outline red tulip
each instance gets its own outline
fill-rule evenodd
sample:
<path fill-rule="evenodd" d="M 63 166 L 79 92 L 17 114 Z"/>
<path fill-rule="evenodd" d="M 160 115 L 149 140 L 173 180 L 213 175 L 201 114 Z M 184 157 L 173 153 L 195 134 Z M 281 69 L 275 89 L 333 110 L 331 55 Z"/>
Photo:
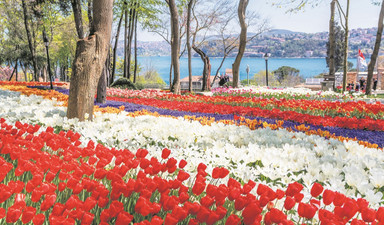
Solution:
<path fill-rule="evenodd" d="M 252 203 L 245 207 L 242 213 L 243 218 L 243 222 L 247 225 L 248 224 L 252 224 L 256 219 L 259 214 L 261 214 L 262 210 L 256 203 Z"/>
<path fill-rule="evenodd" d="M 41 204 L 40 209 L 41 211 L 45 211 L 49 209 L 51 207 L 52 207 L 56 200 L 56 194 L 45 195 L 45 199 Z"/>
<path fill-rule="evenodd" d="M 177 179 L 182 182 L 188 179 L 190 176 L 188 173 L 183 170 L 180 170 L 177 176 Z"/>
<path fill-rule="evenodd" d="M 163 223 L 163 219 L 162 219 L 158 216 L 154 216 L 151 220 L 151 224 L 154 225 L 162 225 Z"/>
<path fill-rule="evenodd" d="M 336 193 L 330 190 L 325 190 L 323 194 L 323 202 L 325 205 L 329 205 L 334 201 L 335 197 L 336 194 L 334 194 Z"/>
<path fill-rule="evenodd" d="M 346 196 L 345 195 L 338 192 L 335 193 L 335 197 L 333 201 L 333 202 L 335 206 L 342 206 L 344 203 L 346 199 Z"/>
<path fill-rule="evenodd" d="M 368 208 L 365 208 L 361 213 L 362 217 L 365 222 L 373 222 L 375 220 L 376 216 L 376 211 L 372 209 Z"/>
<path fill-rule="evenodd" d="M 376 215 L 376 219 L 380 222 L 384 222 L 384 207 L 380 207 L 377 211 Z M 1 219 L 1 215 L 0 217 Z"/>
<path fill-rule="evenodd" d="M 132 218 L 134 217 L 127 212 L 123 211 L 119 213 L 116 219 L 115 224 L 118 225 L 123 225 L 130 224 L 130 222 L 134 219 Z"/>
<path fill-rule="evenodd" d="M 303 185 L 299 184 L 301 183 L 295 182 L 290 184 L 289 183 L 287 190 L 286 189 L 286 194 L 287 196 L 291 196 L 291 197 L 299 193 L 303 189 Z"/>
<path fill-rule="evenodd" d="M 324 189 L 322 185 L 318 183 L 314 183 L 311 189 L 311 193 L 312 197 L 316 197 L 315 198 L 320 195 L 323 191 Z"/>
<path fill-rule="evenodd" d="M 25 223 L 29 223 L 34 217 L 36 213 L 36 208 L 29 206 L 25 208 L 22 215 L 22 221 L 25 225 Z"/>
<path fill-rule="evenodd" d="M 162 155 L 160 156 L 164 159 L 167 159 L 169 156 L 171 152 L 172 151 L 166 148 L 165 147 L 162 151 Z"/>
<path fill-rule="evenodd" d="M 0 219 L 4 218 L 6 214 L 6 210 L 5 209 L 0 207 Z"/>
<path fill-rule="evenodd" d="M 299 203 L 298 209 L 298 213 L 300 217 L 303 217 L 307 219 L 312 219 L 314 216 L 317 210 L 313 205 L 304 203 Z"/>
<path fill-rule="evenodd" d="M 179 221 L 170 214 L 167 214 L 165 220 L 165 225 L 176 225 L 178 222 Z"/>
<path fill-rule="evenodd" d="M 284 207 L 286 210 L 290 210 L 295 206 L 296 202 L 297 201 L 293 200 L 295 199 L 289 196 L 287 196 L 284 203 Z"/>
<path fill-rule="evenodd" d="M 183 159 L 181 160 L 180 160 L 179 164 L 179 168 L 182 169 L 187 165 L 187 161 Z"/>
<path fill-rule="evenodd" d="M 235 214 L 231 214 L 228 218 L 225 224 L 226 225 L 239 225 L 241 223 L 241 219 L 236 215 Z"/>
<path fill-rule="evenodd" d="M 34 225 L 42 225 L 44 223 L 45 219 L 45 215 L 43 214 L 37 214 L 37 216 L 36 214 L 32 220 Z"/>

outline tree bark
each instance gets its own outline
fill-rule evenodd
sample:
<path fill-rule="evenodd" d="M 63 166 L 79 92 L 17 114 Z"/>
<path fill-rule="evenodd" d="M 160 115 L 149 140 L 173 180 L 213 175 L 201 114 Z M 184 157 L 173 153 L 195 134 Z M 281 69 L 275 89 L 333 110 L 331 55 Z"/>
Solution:
<path fill-rule="evenodd" d="M 192 52 L 190 40 L 191 36 L 190 31 L 190 27 L 192 10 L 193 0 L 189 0 L 187 8 L 187 41 L 188 59 L 188 66 L 189 84 L 189 89 L 188 87 L 189 92 L 192 92 L 192 61 L 191 63 L 192 57 Z"/>
<path fill-rule="evenodd" d="M 111 37 L 113 6 L 113 0 L 93 0 L 93 15 L 94 17 L 90 34 L 90 36 L 77 42 L 76 53 L 74 61 L 68 102 L 67 117 L 69 118 L 77 118 L 81 121 L 87 119 L 92 120 L 93 116 L 94 97 L 97 85 L 103 69 L 108 52 L 110 37 Z"/>
<path fill-rule="evenodd" d="M 347 7 L 345 17 L 345 37 L 344 50 L 344 54 L 343 73 L 343 92 L 345 92 L 346 88 L 346 84 L 348 68 L 348 51 L 349 27 L 349 12 L 350 2 L 351 1 L 347 0 Z"/>
<path fill-rule="evenodd" d="M 27 4 L 26 6 L 25 0 L 22 0 L 22 5 L 24 17 L 24 23 L 27 35 L 28 43 L 32 58 L 32 60 L 34 71 L 34 75 L 35 81 L 38 81 L 38 70 L 36 58 L 36 49 L 34 48 L 31 31 L 30 29 L 31 29 L 29 22 L 30 22 L 30 15 L 28 11 Z"/>
<path fill-rule="evenodd" d="M 113 50 L 113 57 L 112 72 L 111 79 L 109 83 L 110 86 L 114 81 L 115 77 L 116 64 L 117 50 L 119 38 L 122 22 L 122 20 L 124 16 L 124 10 L 123 10 L 118 24 L 117 31 L 115 38 L 115 44 Z"/>
<path fill-rule="evenodd" d="M 329 77 L 335 80 L 335 49 L 336 45 L 335 38 L 335 8 L 336 0 L 332 0 L 331 5 L 331 17 L 329 23 Z"/>
<path fill-rule="evenodd" d="M 109 58 L 111 57 L 107 57 L 102 73 L 98 82 L 97 91 L 97 95 L 96 102 L 99 103 L 104 104 L 106 103 L 107 91 L 107 82 L 109 75 L 109 68 L 110 62 Z"/>
<path fill-rule="evenodd" d="M 80 0 L 71 0 L 74 17 L 76 27 L 77 35 L 78 33 L 78 38 L 81 39 L 85 38 L 85 35 L 83 25 L 82 13 L 81 8 L 81 4 Z"/>
<path fill-rule="evenodd" d="M 129 32 L 128 41 L 127 54 L 128 60 L 127 58 L 128 64 L 127 72 L 128 78 L 129 79 L 130 79 L 132 74 L 131 73 L 131 66 L 130 68 L 131 62 L 131 55 L 133 35 L 134 27 L 134 20 L 136 12 L 136 3 L 137 2 L 133 3 L 133 9 L 132 7 L 132 3 L 131 6 L 129 18 Z"/>
<path fill-rule="evenodd" d="M 233 87 L 236 88 L 238 87 L 239 79 L 240 78 L 239 69 L 242 58 L 244 54 L 247 41 L 247 25 L 245 21 L 245 19 L 246 9 L 249 2 L 249 0 L 240 0 L 239 2 L 238 11 L 238 15 L 240 23 L 241 29 L 240 37 L 239 50 L 234 63 L 232 64 L 233 82 Z"/>
<path fill-rule="evenodd" d="M 176 94 L 180 94 L 181 93 L 180 86 L 180 75 L 179 54 L 179 42 L 180 44 L 179 35 L 179 30 L 178 17 L 179 19 L 178 10 L 175 1 L 176 0 L 167 0 L 168 5 L 170 10 L 171 18 L 172 29 L 171 30 L 172 35 L 171 46 L 171 55 L 173 67 L 174 77 L 173 83 L 171 91 Z"/>
<path fill-rule="evenodd" d="M 127 1 L 124 1 L 125 11 L 125 21 L 124 27 L 125 25 L 124 42 L 124 68 L 123 77 L 126 78 L 128 77 L 128 68 L 129 64 L 128 59 L 128 49 L 127 51 L 128 47 L 128 6 Z"/>
<path fill-rule="evenodd" d="M 93 19 L 93 0 L 88 0 L 88 14 L 89 26 L 89 30 L 91 30 L 92 23 Z"/>
<path fill-rule="evenodd" d="M 373 73 L 374 69 L 377 59 L 380 48 L 380 44 L 381 44 L 383 30 L 384 14 L 384 0 L 383 0 L 381 6 L 381 8 L 379 18 L 378 27 L 374 49 L 368 66 L 368 73 L 367 82 L 366 95 L 370 95 L 372 92 L 372 85 Z"/>
<path fill-rule="evenodd" d="M 199 54 L 204 64 L 203 75 L 203 80 L 202 91 L 206 91 L 210 90 L 210 80 L 211 66 L 209 57 L 200 49 L 195 46 L 191 47 Z"/>
<path fill-rule="evenodd" d="M 135 40 L 134 45 L 134 59 L 135 57 L 134 62 L 135 60 L 134 69 L 134 76 L 133 83 L 136 83 L 137 73 L 138 65 L 137 48 L 137 30 L 138 14 L 136 9 L 136 11 L 134 25 Z M 139 4 L 138 2 L 137 4 Z"/>

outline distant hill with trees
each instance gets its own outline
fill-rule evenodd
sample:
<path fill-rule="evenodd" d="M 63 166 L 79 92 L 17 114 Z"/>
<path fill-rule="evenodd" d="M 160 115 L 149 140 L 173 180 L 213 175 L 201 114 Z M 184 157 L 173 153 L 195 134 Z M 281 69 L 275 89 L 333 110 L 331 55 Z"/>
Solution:
<path fill-rule="evenodd" d="M 263 57 L 266 52 L 271 53 L 272 57 L 290 58 L 297 57 L 301 58 L 320 57 L 326 57 L 327 51 L 328 32 L 312 33 L 305 33 L 279 29 L 275 29 L 264 33 L 251 41 L 247 46 L 244 56 L 247 57 Z M 373 50 L 374 43 L 377 30 L 376 28 L 368 28 L 364 29 L 354 29 L 350 31 L 349 56 L 354 57 L 357 55 L 358 49 L 361 49 L 365 56 L 369 58 Z M 139 42 L 138 47 L 139 54 L 142 56 L 148 56 L 169 55 L 170 49 L 169 45 L 164 42 Z M 202 50 L 211 57 L 222 57 L 222 52 L 220 40 L 218 37 L 210 36 L 202 48 Z M 230 56 L 234 56 L 237 51 L 235 50 Z M 247 35 L 252 36 L 252 32 Z M 194 56 L 199 57 L 196 53 Z"/>

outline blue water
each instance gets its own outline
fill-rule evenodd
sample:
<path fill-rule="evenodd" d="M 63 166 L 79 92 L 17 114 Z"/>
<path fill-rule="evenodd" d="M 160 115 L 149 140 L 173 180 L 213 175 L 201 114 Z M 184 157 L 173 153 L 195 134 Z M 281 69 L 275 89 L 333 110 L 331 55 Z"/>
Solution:
<path fill-rule="evenodd" d="M 270 58 L 268 61 L 268 70 L 271 71 L 275 70 L 282 66 L 289 66 L 300 70 L 300 75 L 305 78 L 309 78 L 328 71 L 325 58 Z M 138 62 L 143 68 L 145 70 L 150 67 L 154 68 L 160 75 L 165 82 L 169 85 L 169 73 L 171 58 L 170 56 L 151 56 L 149 57 L 138 57 Z M 265 71 L 266 67 L 265 60 L 264 58 L 243 58 L 240 67 L 240 80 L 248 79 L 247 78 L 246 68 L 248 64 L 250 68 L 249 78 L 260 71 Z M 203 69 L 203 61 L 199 58 L 192 58 L 192 74 L 195 76 L 201 76 Z M 188 58 L 180 58 L 180 73 L 181 79 L 188 76 Z M 212 67 L 211 74 L 214 75 L 221 62 L 222 58 L 210 58 Z M 232 64 L 236 58 L 232 57 L 226 59 L 220 71 L 220 74 L 224 73 L 226 68 L 232 68 Z M 350 59 L 348 60 L 356 65 L 356 59 Z"/>

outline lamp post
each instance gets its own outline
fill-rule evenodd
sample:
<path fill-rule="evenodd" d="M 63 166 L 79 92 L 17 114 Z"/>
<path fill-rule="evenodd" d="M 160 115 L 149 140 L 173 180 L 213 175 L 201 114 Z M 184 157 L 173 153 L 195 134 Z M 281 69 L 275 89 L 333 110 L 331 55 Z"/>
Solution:
<path fill-rule="evenodd" d="M 247 83 L 249 86 L 249 76 L 250 68 L 248 64 L 246 69 L 247 75 Z"/>
<path fill-rule="evenodd" d="M 266 86 L 268 86 L 268 59 L 270 55 L 269 53 L 265 53 L 264 57 L 266 64 Z"/>
<path fill-rule="evenodd" d="M 53 90 L 52 77 L 50 66 L 49 49 L 49 41 L 45 31 L 44 29 L 43 34 L 43 39 L 46 49 L 47 59 L 48 67 L 48 71 L 50 82 L 50 89 Z"/>

